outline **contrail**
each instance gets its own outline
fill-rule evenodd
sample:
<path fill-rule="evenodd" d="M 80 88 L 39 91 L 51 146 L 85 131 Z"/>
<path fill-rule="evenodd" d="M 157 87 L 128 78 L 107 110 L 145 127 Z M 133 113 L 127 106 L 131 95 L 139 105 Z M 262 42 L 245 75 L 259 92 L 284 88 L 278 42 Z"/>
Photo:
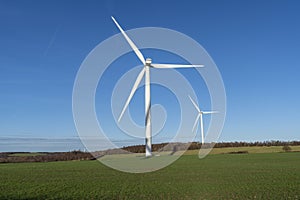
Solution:
<path fill-rule="evenodd" d="M 60 26 L 57 26 L 57 27 L 50 41 L 49 42 L 49 43 L 45 51 L 44 52 L 43 57 L 45 57 L 48 53 L 49 50 L 53 44 L 56 38 L 57 34 L 58 31 Z"/>

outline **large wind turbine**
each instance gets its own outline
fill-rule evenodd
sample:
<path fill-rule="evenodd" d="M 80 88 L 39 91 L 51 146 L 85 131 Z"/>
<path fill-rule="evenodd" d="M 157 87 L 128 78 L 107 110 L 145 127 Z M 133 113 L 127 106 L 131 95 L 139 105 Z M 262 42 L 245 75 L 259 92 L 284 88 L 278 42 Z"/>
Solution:
<path fill-rule="evenodd" d="M 193 65 L 171 64 L 154 64 L 152 63 L 152 59 L 148 58 L 147 57 L 146 61 L 143 55 L 137 47 L 127 35 L 118 23 L 114 18 L 115 17 L 111 17 L 112 19 L 131 47 L 144 66 L 141 72 L 139 73 L 128 98 L 118 119 L 118 123 L 120 121 L 131 100 L 133 96 L 144 76 L 145 76 L 145 131 L 146 139 L 145 137 L 146 149 L 146 157 L 148 157 L 152 156 L 152 152 L 151 147 L 152 142 L 151 125 L 151 106 L 150 85 L 150 69 L 151 67 L 156 68 L 186 68 L 199 67 L 203 67 L 203 65 Z"/>
<path fill-rule="evenodd" d="M 198 112 L 198 114 L 195 121 L 192 131 L 194 132 L 195 129 L 197 124 L 199 121 L 200 118 L 200 123 L 201 139 L 203 145 L 204 143 L 204 134 L 203 119 L 203 115 L 206 114 L 211 114 L 218 113 L 218 111 L 201 111 L 199 107 L 191 97 L 189 96 L 190 99 L 192 103 Z"/>

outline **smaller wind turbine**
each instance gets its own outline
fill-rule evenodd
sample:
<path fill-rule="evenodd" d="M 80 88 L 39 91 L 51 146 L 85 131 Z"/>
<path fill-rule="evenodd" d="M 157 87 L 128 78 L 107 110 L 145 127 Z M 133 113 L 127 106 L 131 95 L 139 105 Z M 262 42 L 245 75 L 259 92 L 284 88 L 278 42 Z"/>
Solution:
<path fill-rule="evenodd" d="M 195 129 L 197 124 L 198 124 L 199 118 L 200 120 L 200 129 L 201 133 L 202 145 L 204 144 L 204 135 L 203 120 L 203 116 L 201 115 L 206 114 L 211 114 L 218 113 L 218 111 L 201 111 L 199 107 L 191 97 L 189 96 L 190 99 L 192 103 L 198 112 L 198 114 L 195 121 L 192 131 L 194 132 Z"/>

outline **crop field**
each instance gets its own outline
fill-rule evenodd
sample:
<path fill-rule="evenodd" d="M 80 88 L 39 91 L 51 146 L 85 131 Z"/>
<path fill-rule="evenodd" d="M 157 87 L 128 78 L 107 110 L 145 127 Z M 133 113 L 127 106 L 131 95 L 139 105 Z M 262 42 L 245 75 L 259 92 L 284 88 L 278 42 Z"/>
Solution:
<path fill-rule="evenodd" d="M 75 161 L 40 163 L 20 163 L 0 164 L 0 199 L 300 199 L 300 152 L 291 152 L 289 153 L 232 154 L 222 154 L 210 155 L 203 159 L 198 159 L 197 155 L 184 155 L 173 164 L 161 170 L 154 172 L 142 174 L 133 174 L 125 173 L 113 170 L 96 161 Z"/>
<path fill-rule="evenodd" d="M 46 155 L 46 153 L 14 153 L 8 156 L 17 156 L 21 157 L 28 156 L 33 156 Z"/>
<path fill-rule="evenodd" d="M 276 153 L 285 152 L 282 150 L 283 146 L 255 146 L 253 147 L 235 147 L 217 148 L 213 148 L 210 154 L 224 154 L 232 152 L 242 151 L 246 151 L 249 153 Z M 185 155 L 189 155 L 198 154 L 198 151 L 200 150 L 190 150 L 185 152 Z M 299 151 L 300 153 L 300 146 L 291 146 L 291 150 L 294 151 Z"/>

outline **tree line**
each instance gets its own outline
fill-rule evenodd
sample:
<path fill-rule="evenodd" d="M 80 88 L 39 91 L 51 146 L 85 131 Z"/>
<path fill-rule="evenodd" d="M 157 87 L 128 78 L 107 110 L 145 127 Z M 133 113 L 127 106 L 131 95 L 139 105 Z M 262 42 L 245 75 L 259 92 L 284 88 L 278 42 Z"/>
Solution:
<path fill-rule="evenodd" d="M 82 160 L 93 160 L 101 157 L 107 155 L 117 154 L 138 153 L 145 153 L 145 145 L 134 145 L 130 146 L 126 146 L 122 148 L 116 149 L 111 149 L 89 153 L 90 152 L 83 152 L 79 150 L 76 150 L 68 152 L 59 152 L 51 153 L 45 152 L 40 155 L 36 155 L 24 152 L 9 152 L 0 153 L 0 163 L 5 163 L 28 162 L 46 162 L 59 161 Z M 174 152 L 182 150 L 194 150 L 202 148 L 208 148 L 212 147 L 215 148 L 238 147 L 249 147 L 276 146 L 283 146 L 285 151 L 289 151 L 290 150 L 289 146 L 295 146 L 300 145 L 300 141 L 281 141 L 277 140 L 275 141 L 271 141 L 255 142 L 230 142 L 208 143 L 202 144 L 198 142 L 184 143 L 168 143 L 152 144 L 152 151 L 156 152 L 165 151 L 169 151 Z M 20 155 L 16 156 L 17 153 L 20 154 L 24 153 L 24 156 Z"/>
<path fill-rule="evenodd" d="M 200 149 L 201 147 L 205 148 L 209 148 L 211 147 L 216 148 L 237 147 L 249 147 L 276 146 L 295 146 L 300 145 L 300 141 L 288 141 L 270 140 L 272 141 L 252 142 L 228 142 L 210 143 L 206 143 L 202 145 L 202 144 L 198 142 L 184 143 L 168 143 L 152 144 L 152 150 L 155 151 L 176 151 L 188 149 L 189 150 L 193 150 Z M 135 145 L 133 146 L 128 146 L 121 148 L 124 150 L 134 153 L 145 153 L 145 145 Z"/>
<path fill-rule="evenodd" d="M 81 160 L 91 160 L 95 158 L 89 153 L 80 151 L 80 150 L 76 151 L 66 152 L 45 153 L 41 155 L 26 155 L 31 153 L 22 152 L 18 152 L 17 154 L 19 155 L 15 156 L 13 155 L 17 152 L 10 152 L 0 153 L 0 163 L 9 163 L 30 162 L 47 162 L 60 161 Z M 21 155 L 24 154 L 24 156 Z"/>

